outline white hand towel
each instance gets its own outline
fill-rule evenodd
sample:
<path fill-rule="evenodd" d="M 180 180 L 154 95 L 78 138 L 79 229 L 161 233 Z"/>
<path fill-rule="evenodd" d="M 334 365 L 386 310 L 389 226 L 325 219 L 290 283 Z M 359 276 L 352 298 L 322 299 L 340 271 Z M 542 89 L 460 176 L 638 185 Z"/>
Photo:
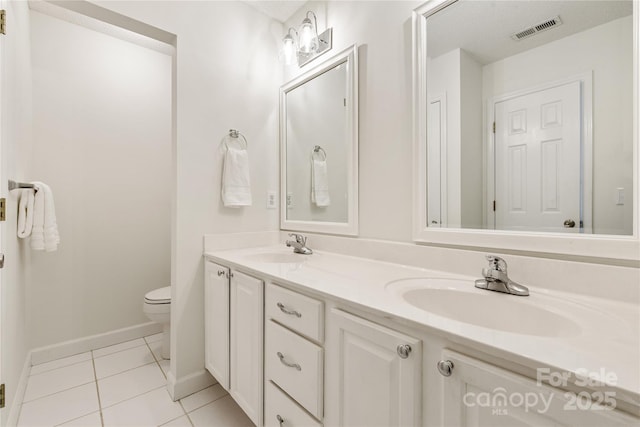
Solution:
<path fill-rule="evenodd" d="M 326 207 L 330 205 L 330 201 L 328 181 L 327 166 L 326 160 L 321 160 L 312 158 L 311 196 L 311 201 L 319 207 Z"/>
<path fill-rule="evenodd" d="M 18 237 L 23 239 L 29 237 L 32 233 L 34 213 L 34 199 L 35 189 L 26 189 L 21 191 L 18 208 L 17 229 L 17 233 Z"/>
<path fill-rule="evenodd" d="M 31 238 L 31 248 L 34 250 L 44 250 L 48 252 L 57 250 L 57 247 L 60 242 L 60 238 L 58 233 L 53 195 L 50 189 L 46 184 L 39 182 L 33 182 L 36 190 L 34 205 L 34 213 L 33 226 Z"/>
<path fill-rule="evenodd" d="M 250 183 L 250 173 L 248 153 L 247 150 L 240 150 L 228 147 L 225 154 L 224 160 L 222 182 L 222 198 L 225 207 L 232 207 L 251 206 L 252 202 Z"/>

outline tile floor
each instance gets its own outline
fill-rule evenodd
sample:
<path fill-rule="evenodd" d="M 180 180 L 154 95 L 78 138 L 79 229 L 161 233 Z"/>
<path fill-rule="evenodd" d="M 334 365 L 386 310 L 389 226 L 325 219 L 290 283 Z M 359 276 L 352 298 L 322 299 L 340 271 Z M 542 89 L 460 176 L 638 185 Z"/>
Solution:
<path fill-rule="evenodd" d="M 34 366 L 31 370 L 17 427 L 54 426 L 104 426 L 229 427 L 254 427 L 251 422 L 222 387 L 218 384 L 186 397 L 177 402 L 171 400 L 165 387 L 169 361 L 160 358 L 161 334 L 130 341 Z"/>

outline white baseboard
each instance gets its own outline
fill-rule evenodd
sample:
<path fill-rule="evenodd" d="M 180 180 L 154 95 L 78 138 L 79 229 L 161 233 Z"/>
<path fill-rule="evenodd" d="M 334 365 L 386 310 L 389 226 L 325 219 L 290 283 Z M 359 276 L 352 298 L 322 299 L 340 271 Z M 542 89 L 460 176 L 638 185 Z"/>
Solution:
<path fill-rule="evenodd" d="M 172 372 L 169 372 L 167 376 L 167 389 L 174 402 L 187 396 L 210 386 L 218 382 L 205 369 L 201 370 L 176 380 L 176 379 Z"/>
<path fill-rule="evenodd" d="M 131 340 L 140 338 L 162 332 L 162 325 L 154 322 L 149 322 L 129 327 L 68 341 L 32 350 L 30 361 L 32 365 L 36 365 L 61 358 L 120 343 Z"/>
<path fill-rule="evenodd" d="M 20 412 L 26 389 L 32 363 L 32 354 L 30 351 L 25 358 L 25 360 L 21 374 L 17 385 L 15 394 L 12 400 L 7 420 L 7 426 L 16 426 Z"/>

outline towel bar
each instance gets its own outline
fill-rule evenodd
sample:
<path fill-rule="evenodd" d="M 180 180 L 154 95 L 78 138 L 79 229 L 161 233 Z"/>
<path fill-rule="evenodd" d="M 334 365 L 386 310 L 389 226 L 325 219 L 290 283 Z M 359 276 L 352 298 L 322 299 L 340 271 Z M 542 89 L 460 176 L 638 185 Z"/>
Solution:
<path fill-rule="evenodd" d="M 8 180 L 8 190 L 11 191 L 17 189 L 35 189 L 35 188 L 34 184 L 18 182 L 12 180 Z"/>

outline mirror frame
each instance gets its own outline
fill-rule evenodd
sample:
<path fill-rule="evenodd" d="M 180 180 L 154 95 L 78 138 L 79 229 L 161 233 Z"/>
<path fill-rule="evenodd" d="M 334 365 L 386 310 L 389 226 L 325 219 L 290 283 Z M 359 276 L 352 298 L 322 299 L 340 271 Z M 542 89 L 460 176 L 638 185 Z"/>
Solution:
<path fill-rule="evenodd" d="M 358 234 L 358 77 L 357 46 L 355 44 L 327 59 L 322 63 L 280 87 L 280 216 L 280 226 L 281 230 L 302 231 L 354 236 Z M 338 222 L 291 220 L 287 220 L 287 202 L 286 198 L 287 190 L 287 154 L 286 145 L 287 141 L 286 104 L 286 97 L 287 93 L 335 67 L 343 63 L 347 65 L 346 70 L 347 91 L 346 95 L 348 108 L 346 124 L 346 143 L 351 145 L 345 152 L 347 159 L 347 192 L 348 196 L 347 207 L 347 222 Z"/>
<path fill-rule="evenodd" d="M 412 22 L 413 38 L 413 125 L 414 129 L 413 200 L 413 238 L 415 242 L 441 245 L 536 253 L 632 261 L 637 265 L 640 260 L 640 241 L 638 228 L 640 185 L 638 169 L 640 165 L 638 130 L 640 120 L 639 115 L 640 83 L 639 77 L 640 39 L 639 31 L 640 19 L 639 4 L 633 1 L 633 184 L 633 235 L 628 236 L 583 234 L 578 235 L 574 234 L 511 231 L 497 230 L 427 227 L 427 206 L 426 157 L 427 125 L 426 121 L 427 103 L 427 72 L 426 68 L 427 52 L 427 17 L 460 0 L 430 0 L 413 11 Z"/>

